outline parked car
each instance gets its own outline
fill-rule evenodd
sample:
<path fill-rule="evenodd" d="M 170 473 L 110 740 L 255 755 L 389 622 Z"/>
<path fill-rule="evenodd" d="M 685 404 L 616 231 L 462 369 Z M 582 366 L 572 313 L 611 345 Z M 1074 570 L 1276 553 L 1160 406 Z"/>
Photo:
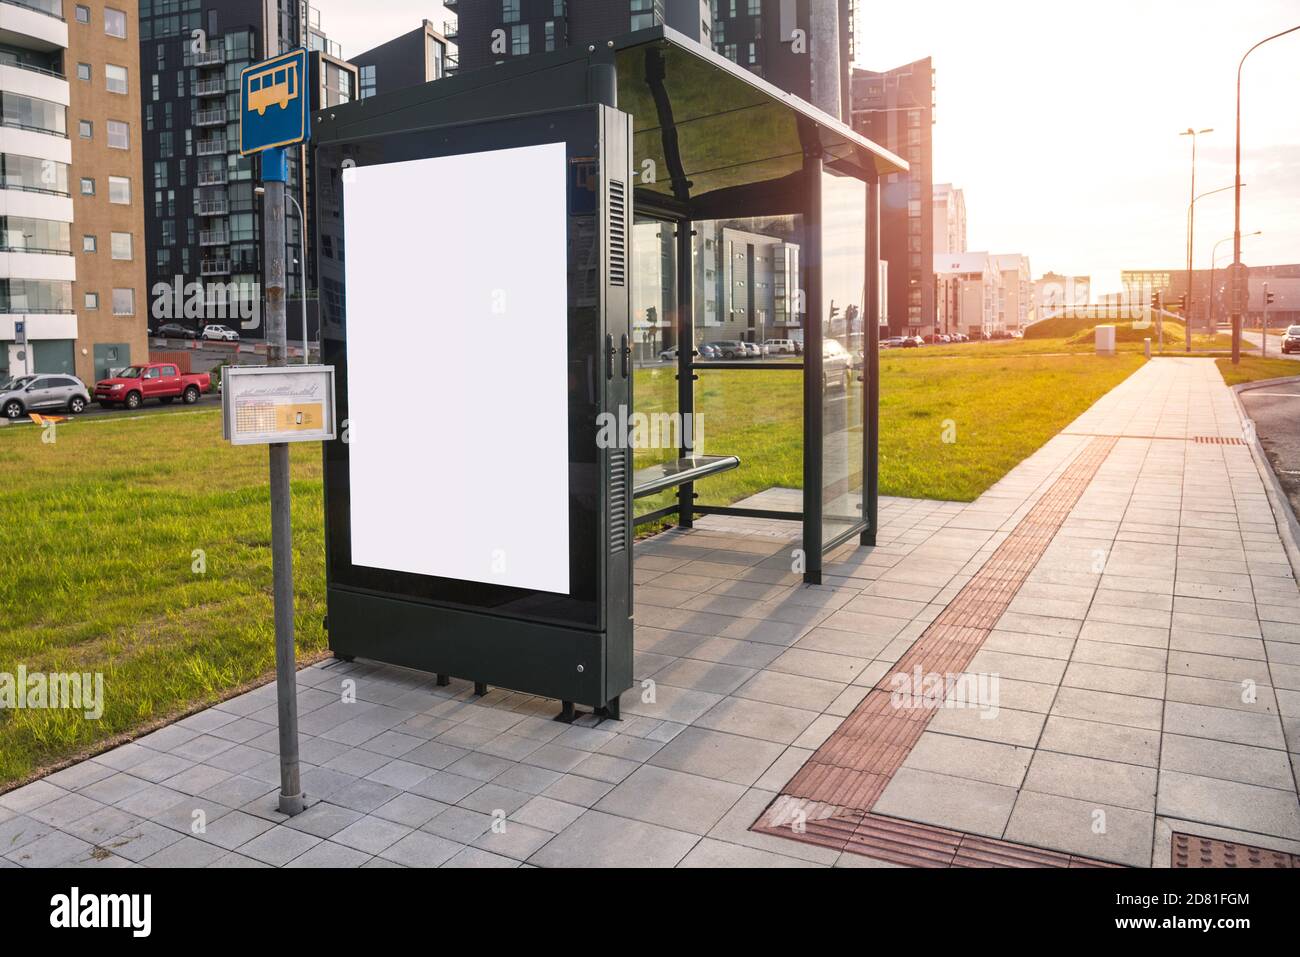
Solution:
<path fill-rule="evenodd" d="M 853 365 L 851 355 L 839 341 L 834 339 L 825 339 L 823 343 L 823 360 L 822 383 L 824 392 L 836 387 L 848 390 L 853 374 Z"/>
<path fill-rule="evenodd" d="M 199 333 L 193 329 L 182 325 L 178 323 L 165 323 L 157 327 L 154 334 L 156 337 L 171 338 L 178 338 L 192 340 L 199 338 Z"/>
<path fill-rule="evenodd" d="M 663 350 L 659 354 L 659 360 L 667 362 L 676 361 L 678 356 L 678 349 L 675 347 Z"/>
<path fill-rule="evenodd" d="M 746 355 L 755 358 L 761 358 L 763 353 L 760 344 L 753 342 L 744 342 L 741 344 L 745 347 Z"/>
<path fill-rule="evenodd" d="M 41 374 L 22 376 L 0 386 L 0 412 L 6 419 L 15 420 L 30 412 L 53 411 L 66 411 L 72 414 L 80 414 L 90 402 L 90 396 L 84 383 L 75 376 L 58 374 Z"/>
<path fill-rule="evenodd" d="M 890 349 L 903 347 L 905 337 L 899 336 L 893 336 L 881 340 L 880 343 L 881 348 Z"/>
<path fill-rule="evenodd" d="M 702 359 L 710 360 L 720 358 L 720 355 L 713 345 L 706 343 L 701 343 L 697 348 L 697 354 Z"/>
<path fill-rule="evenodd" d="M 746 358 L 748 357 L 748 351 L 743 342 L 730 340 L 707 343 L 718 353 L 717 357 L 728 360 Z"/>
<path fill-rule="evenodd" d="M 923 339 L 924 343 L 929 344 L 943 344 L 946 338 L 940 334 L 933 333 L 926 335 Z"/>
<path fill-rule="evenodd" d="M 152 363 L 126 368 L 117 376 L 97 382 L 93 398 L 104 408 L 122 405 L 129 409 L 136 409 L 147 399 L 157 399 L 165 404 L 180 398 L 187 404 L 197 403 L 202 395 L 210 390 L 211 378 L 208 373 L 182 374 L 177 366 L 171 363 Z"/>
<path fill-rule="evenodd" d="M 240 339 L 240 334 L 235 330 L 223 325 L 217 324 L 210 324 L 205 327 L 200 336 L 203 340 L 214 341 L 227 341 L 238 342 Z"/>
<path fill-rule="evenodd" d="M 1293 325 L 1286 329 L 1282 343 L 1282 352 L 1285 354 L 1295 351 L 1300 351 L 1300 325 Z"/>
<path fill-rule="evenodd" d="M 796 341 L 789 339 L 768 339 L 763 344 L 763 351 L 765 355 L 793 355 L 797 354 Z"/>
<path fill-rule="evenodd" d="M 901 348 L 919 348 L 923 343 L 922 339 L 918 336 L 909 336 L 905 337 L 902 337 Z"/>

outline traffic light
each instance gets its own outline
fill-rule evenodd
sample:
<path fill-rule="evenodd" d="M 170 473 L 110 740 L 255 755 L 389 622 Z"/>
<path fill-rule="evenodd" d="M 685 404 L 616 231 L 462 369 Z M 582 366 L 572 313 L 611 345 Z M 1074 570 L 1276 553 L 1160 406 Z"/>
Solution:
<path fill-rule="evenodd" d="M 1266 292 L 1264 297 L 1264 301 L 1266 305 L 1271 305 L 1275 303 L 1276 298 L 1274 292 Z"/>
<path fill-rule="evenodd" d="M 1184 294 L 1180 296 L 1179 302 L 1180 312 L 1186 314 L 1188 307 L 1188 294 Z"/>
<path fill-rule="evenodd" d="M 1150 304 L 1153 309 L 1159 310 L 1161 307 L 1161 293 L 1157 292 L 1152 294 Z"/>

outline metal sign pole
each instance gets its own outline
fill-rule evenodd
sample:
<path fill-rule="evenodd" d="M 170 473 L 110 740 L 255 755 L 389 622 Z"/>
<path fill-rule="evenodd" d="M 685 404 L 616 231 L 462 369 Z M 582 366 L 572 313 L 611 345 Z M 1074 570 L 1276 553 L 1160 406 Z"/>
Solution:
<path fill-rule="evenodd" d="M 301 786 L 296 697 L 295 637 L 289 445 L 275 442 L 269 446 L 277 700 L 281 773 L 280 811 L 291 816 L 304 811 L 305 801 Z M 287 365 L 286 280 L 286 233 L 285 194 L 287 175 L 287 150 L 278 147 L 262 153 L 263 182 L 266 190 L 263 213 L 264 263 L 268 365 L 275 368 Z"/>

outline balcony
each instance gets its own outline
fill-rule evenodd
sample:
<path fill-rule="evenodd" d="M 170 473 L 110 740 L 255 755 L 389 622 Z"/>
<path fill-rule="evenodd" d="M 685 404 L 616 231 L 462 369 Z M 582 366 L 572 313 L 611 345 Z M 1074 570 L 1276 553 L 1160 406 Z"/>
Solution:
<path fill-rule="evenodd" d="M 217 45 L 211 47 L 204 52 L 193 55 L 193 64 L 196 66 L 212 66 L 224 64 L 226 59 L 226 53 L 223 45 Z"/>
<path fill-rule="evenodd" d="M 195 94 L 202 97 L 215 96 L 224 96 L 226 92 L 226 83 L 223 77 L 214 79 L 201 80 L 196 83 L 195 88 Z"/>
<path fill-rule="evenodd" d="M 226 125 L 227 119 L 227 115 L 225 109 L 216 109 L 214 110 L 208 110 L 198 111 L 195 116 L 195 124 L 201 127 L 222 126 Z"/>
<path fill-rule="evenodd" d="M 200 169 L 197 174 L 198 178 L 198 185 L 202 187 L 226 185 L 228 182 L 228 171 L 225 167 L 218 169 Z"/>
<path fill-rule="evenodd" d="M 446 40 L 456 40 L 459 31 L 457 19 L 443 21 L 442 35 Z"/>
<path fill-rule="evenodd" d="M 228 230 L 222 229 L 200 230 L 200 245 L 205 247 L 218 246 L 227 246 L 230 242 L 230 234 Z"/>
<path fill-rule="evenodd" d="M 224 155 L 227 151 L 226 140 L 221 137 L 197 141 L 197 155 L 201 156 Z"/>
<path fill-rule="evenodd" d="M 62 0 L 1 0 L 0 5 L 0 35 L 21 37 L 21 46 L 25 49 L 51 52 L 68 48 L 68 26 L 62 15 Z"/>
<path fill-rule="evenodd" d="M 214 276 L 225 276 L 231 274 L 231 262 L 227 259 L 216 259 L 212 260 L 202 260 L 200 269 L 201 275 L 205 277 Z"/>
<path fill-rule="evenodd" d="M 206 200 L 197 202 L 197 211 L 200 216 L 226 216 L 229 212 L 229 203 L 227 199 L 219 199 L 217 200 Z"/>

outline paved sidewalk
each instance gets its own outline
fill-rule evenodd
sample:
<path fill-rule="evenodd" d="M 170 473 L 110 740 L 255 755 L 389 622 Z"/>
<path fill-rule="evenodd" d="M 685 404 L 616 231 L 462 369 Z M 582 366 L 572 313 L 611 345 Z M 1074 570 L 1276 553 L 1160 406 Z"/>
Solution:
<path fill-rule="evenodd" d="M 299 673 L 305 787 L 316 806 L 290 821 L 274 811 L 278 777 L 273 686 L 263 687 L 0 798 L 0 862 L 29 866 L 494 866 L 635 865 L 869 866 L 912 860 L 889 843 L 939 835 L 931 863 L 983 862 L 1023 854 L 1028 863 L 1169 864 L 1173 833 L 1227 838 L 1279 851 L 1300 852 L 1300 816 L 1294 769 L 1300 745 L 1300 596 L 1256 468 L 1231 396 L 1211 360 L 1153 360 L 971 505 L 884 499 L 880 544 L 836 554 L 826 586 L 805 589 L 790 569 L 797 525 L 720 517 L 637 545 L 637 686 L 622 699 L 624 720 L 559 725 L 556 703 L 495 689 L 479 700 L 464 681 L 437 689 L 431 676 L 388 667 L 332 662 Z M 909 747 L 853 736 L 903 663 L 938 653 L 996 687 L 997 717 L 980 708 L 914 709 L 918 732 Z M 897 757 L 870 765 L 881 784 L 866 806 L 820 803 L 793 828 L 790 813 L 810 805 L 796 790 L 814 765 L 860 772 L 865 751 Z"/>

